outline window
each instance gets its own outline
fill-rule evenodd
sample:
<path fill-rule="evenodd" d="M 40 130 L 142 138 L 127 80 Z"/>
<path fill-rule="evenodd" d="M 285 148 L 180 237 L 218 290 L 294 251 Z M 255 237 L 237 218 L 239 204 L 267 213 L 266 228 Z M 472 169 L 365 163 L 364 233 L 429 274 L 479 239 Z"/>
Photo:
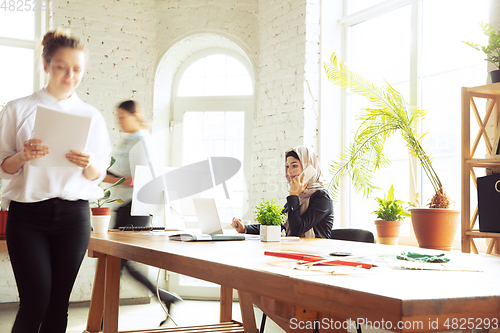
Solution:
<path fill-rule="evenodd" d="M 447 192 L 455 202 L 455 207 L 460 207 L 461 190 L 460 185 L 461 103 L 461 87 L 486 84 L 487 73 L 484 55 L 460 42 L 465 39 L 485 44 L 487 40 L 479 26 L 479 22 L 488 20 L 488 1 L 444 0 L 436 1 L 428 0 L 376 1 L 344 0 L 349 14 L 340 19 L 344 26 L 345 41 L 343 58 L 352 69 L 376 83 L 383 83 L 383 78 L 405 95 L 406 100 L 428 111 L 422 130 L 428 132 L 423 142 L 426 150 L 433 158 L 433 164 Z M 396 196 L 405 201 L 411 201 L 419 192 L 421 205 L 425 205 L 433 194 L 432 186 L 421 169 L 411 167 L 404 141 L 398 135 L 385 146 L 391 162 L 391 166 L 376 173 L 375 184 L 382 188 L 373 195 L 381 196 L 394 184 Z M 372 212 L 376 209 L 375 199 L 363 199 L 347 187 L 344 191 L 346 226 L 363 228 L 375 231 Z M 344 112 L 348 120 L 345 132 L 348 137 L 356 128 L 355 118 L 357 110 L 366 105 L 366 101 L 346 91 Z M 405 223 L 407 229 L 401 232 L 410 236 L 409 223 Z M 448 15 L 452 10 L 454 15 Z"/>
<path fill-rule="evenodd" d="M 182 164 L 186 165 L 200 161 L 212 156 L 217 156 L 234 157 L 243 162 L 244 138 L 244 111 L 185 111 L 183 119 L 183 155 Z M 243 195 L 245 183 L 242 170 L 226 182 L 226 186 L 232 190 L 230 194 L 230 200 L 226 200 L 224 191 L 221 185 L 206 194 L 210 196 L 214 196 L 219 199 L 217 203 L 221 221 L 231 221 L 232 217 L 237 216 L 242 216 Z"/>
<path fill-rule="evenodd" d="M 29 95 L 42 86 L 43 82 L 43 78 L 40 69 L 37 52 L 35 52 L 38 45 L 36 40 L 41 38 L 45 30 L 46 12 L 38 11 L 14 11 L 7 8 L 0 10 L 0 112 L 4 104 L 11 100 Z"/>
<path fill-rule="evenodd" d="M 173 165 L 182 166 L 217 156 L 237 158 L 242 163 L 240 171 L 226 182 L 230 199 L 228 200 L 222 185 L 199 194 L 202 197 L 215 197 L 222 227 L 229 227 L 232 217 L 250 218 L 252 213 L 248 206 L 248 194 L 246 178 L 250 176 L 250 162 L 244 158 L 249 155 L 251 139 L 251 130 L 253 107 L 253 80 L 250 63 L 239 54 L 226 50 L 207 50 L 192 56 L 179 70 L 173 85 L 174 106 L 173 127 L 173 143 L 172 147 Z M 170 288 L 182 296 L 217 299 L 219 295 L 219 287 L 212 284 L 177 274 L 171 274 Z M 195 212 L 183 211 L 187 216 Z"/>
<path fill-rule="evenodd" d="M 39 55 L 36 50 L 45 30 L 45 24 L 47 15 L 47 11 L 33 11 L 23 7 L 23 11 L 17 10 L 0 9 L 0 73 L 2 73 L 2 78 L 0 81 L 0 104 L 28 95 L 43 85 Z"/>
<path fill-rule="evenodd" d="M 226 198 L 225 193 L 221 186 L 211 192 L 203 193 L 202 196 L 215 196 L 222 221 L 228 223 L 233 216 L 243 216 L 243 207 L 247 199 L 244 167 L 245 136 L 250 132 L 245 129 L 251 121 L 251 112 L 253 108 L 253 81 L 249 73 L 249 65 L 241 56 L 234 54 L 230 55 L 219 52 L 192 56 L 195 60 L 187 61 L 185 68 L 178 70 L 181 75 L 177 87 L 174 86 L 174 95 L 177 95 L 174 102 L 174 123 L 182 124 L 175 127 L 173 152 L 175 165 L 186 165 L 200 161 L 212 156 L 234 157 L 242 161 L 242 169 L 226 183 L 230 192 L 230 201 Z"/>
<path fill-rule="evenodd" d="M 246 95 L 252 95 L 252 81 L 247 69 L 243 65 L 240 61 L 230 56 L 223 54 L 214 54 L 202 58 L 193 63 L 183 74 L 177 94 L 177 96 L 223 96 Z"/>

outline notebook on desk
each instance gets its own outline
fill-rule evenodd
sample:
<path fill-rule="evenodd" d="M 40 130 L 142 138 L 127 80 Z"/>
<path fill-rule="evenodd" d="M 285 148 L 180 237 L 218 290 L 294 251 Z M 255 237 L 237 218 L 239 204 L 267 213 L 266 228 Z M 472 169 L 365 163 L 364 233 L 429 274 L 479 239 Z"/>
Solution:
<path fill-rule="evenodd" d="M 227 235 L 223 234 L 222 228 L 215 201 L 213 198 L 193 198 L 193 202 L 195 209 L 201 233 L 202 234 L 190 234 L 186 233 L 180 234 L 176 234 L 169 236 L 169 240 L 188 241 L 221 241 L 244 240 L 246 235 L 232 234 Z"/>

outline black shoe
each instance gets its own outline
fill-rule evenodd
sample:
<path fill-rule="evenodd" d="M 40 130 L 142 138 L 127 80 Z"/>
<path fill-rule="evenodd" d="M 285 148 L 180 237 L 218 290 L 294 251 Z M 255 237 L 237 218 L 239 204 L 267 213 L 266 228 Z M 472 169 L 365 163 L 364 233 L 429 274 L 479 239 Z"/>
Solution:
<path fill-rule="evenodd" d="M 181 297 L 175 293 L 171 292 L 161 289 L 159 289 L 159 291 L 160 301 L 164 303 L 170 313 L 170 306 L 175 303 L 179 302 L 184 300 Z"/>
<path fill-rule="evenodd" d="M 169 317 L 167 316 L 165 319 L 160 322 L 159 327 L 160 327 L 166 323 L 168 321 Z"/>

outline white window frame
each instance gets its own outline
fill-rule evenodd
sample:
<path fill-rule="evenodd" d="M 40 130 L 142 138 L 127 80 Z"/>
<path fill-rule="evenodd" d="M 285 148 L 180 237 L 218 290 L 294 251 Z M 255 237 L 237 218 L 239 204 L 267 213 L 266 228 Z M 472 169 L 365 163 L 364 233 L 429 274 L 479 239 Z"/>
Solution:
<path fill-rule="evenodd" d="M 350 27 L 407 5 L 411 5 L 411 27 L 410 64 L 410 103 L 416 105 L 418 101 L 417 80 L 417 62 L 418 46 L 417 40 L 421 37 L 418 34 L 419 29 L 412 28 L 419 24 L 418 15 L 418 4 L 419 0 L 389 0 L 360 11 L 342 17 L 339 21 L 341 26 L 342 40 L 342 59 L 345 59 L 347 64 L 349 59 L 348 42 L 350 39 L 349 27 Z M 350 221 L 350 211 L 349 188 L 350 180 L 343 180 L 343 185 L 348 185 L 341 187 L 340 197 L 341 217 L 342 221 Z M 341 95 L 343 127 L 342 136 L 342 141 L 347 143 L 350 142 L 350 116 L 346 107 L 347 91 L 343 90 Z M 412 177 L 420 184 L 419 174 L 417 167 L 409 171 L 410 175 L 410 199 L 413 203 L 416 197 L 417 189 L 413 186 Z M 410 228 L 410 236 L 400 236 L 399 240 L 399 244 L 412 245 L 418 245 L 412 228 Z M 349 5 L 350 0 L 344 0 L 345 13 Z M 412 160 L 413 165 L 418 165 L 417 158 L 409 156 Z M 349 225 L 343 225 L 343 227 L 352 227 Z"/>
<path fill-rule="evenodd" d="M 173 134 L 172 137 L 172 158 L 171 160 L 172 166 L 180 167 L 182 163 L 182 144 L 182 125 L 184 112 L 193 111 L 244 111 L 245 115 L 244 119 L 245 123 L 244 132 L 244 156 L 250 159 L 251 153 L 251 146 L 253 122 L 255 91 L 255 81 L 252 67 L 248 60 L 236 52 L 226 49 L 219 49 L 214 48 L 201 51 L 194 54 L 180 67 L 175 76 L 172 92 L 173 100 L 173 114 L 171 126 Z M 233 96 L 211 96 L 181 97 L 177 96 L 178 87 L 183 74 L 193 63 L 202 58 L 213 54 L 223 54 L 234 58 L 239 61 L 247 70 L 252 81 L 253 95 Z M 248 180 L 251 178 L 251 160 L 246 160 L 242 165 L 244 176 L 247 181 L 247 188 L 249 188 Z M 245 215 L 243 218 L 248 219 Z"/>
<path fill-rule="evenodd" d="M 208 112 L 213 111 L 244 111 L 245 115 L 244 119 L 245 123 L 244 128 L 244 159 L 242 166 L 248 189 L 251 175 L 251 149 L 255 93 L 255 84 L 254 71 L 249 61 L 238 53 L 232 50 L 216 48 L 211 48 L 195 53 L 181 65 L 174 77 L 172 88 L 172 98 L 173 102 L 172 119 L 170 126 L 172 128 L 171 165 L 175 167 L 180 167 L 182 163 L 182 159 L 183 117 L 185 112 L 194 111 Z M 240 96 L 207 96 L 185 97 L 177 96 L 178 87 L 185 71 L 195 62 L 204 57 L 217 54 L 223 54 L 234 58 L 239 61 L 247 70 L 252 81 L 253 94 Z M 180 275 L 170 272 L 168 274 L 169 286 L 183 297 L 193 299 L 205 299 L 218 300 L 220 296 L 219 287 L 195 286 L 183 287 L 180 283 Z M 237 294 L 233 291 L 233 299 L 237 299 Z M 242 219 L 249 219 L 252 217 L 243 216 Z"/>
<path fill-rule="evenodd" d="M 410 65 L 410 95 L 409 102 L 414 105 L 419 105 L 421 101 L 419 99 L 421 86 L 418 80 L 419 62 L 419 58 L 421 43 L 421 15 L 420 0 L 389 0 L 365 9 L 342 17 L 338 22 L 341 27 L 341 55 L 348 65 L 349 56 L 348 43 L 350 38 L 349 31 L 349 27 L 363 22 L 407 5 L 411 6 L 411 24 Z M 409 155 L 412 165 L 417 167 L 410 168 L 409 175 L 410 201 L 415 202 L 417 193 L 422 193 L 422 173 L 417 158 Z M 350 221 L 349 198 L 349 187 L 350 181 L 345 180 L 340 193 L 340 198 L 341 220 L 346 224 L 344 221 Z M 341 108 L 343 123 L 342 142 L 350 142 L 350 117 L 346 108 L 347 91 L 343 90 L 341 94 Z M 418 246 L 412 226 L 410 228 L 410 236 L 399 236 L 399 244 Z M 461 249 L 460 239 L 456 239 L 453 244 L 453 249 Z M 350 0 L 343 0 L 344 13 L 348 13 L 348 8 Z M 478 244 L 478 251 L 486 251 L 486 245 L 482 244 Z M 412 179 L 416 181 L 416 188 Z M 341 227 L 349 227 L 349 225 L 344 225 Z M 422 205 L 422 197 L 420 201 Z"/>
<path fill-rule="evenodd" d="M 35 22 L 34 26 L 35 30 L 35 36 L 34 40 L 28 40 L 12 38 L 0 37 L 0 45 L 3 46 L 30 49 L 34 50 L 34 61 L 33 84 L 33 91 L 37 91 L 45 85 L 45 77 L 43 69 L 43 63 L 41 57 L 41 48 L 38 47 L 47 30 L 50 14 L 50 10 L 40 11 L 35 11 Z M 6 101 L 0 101 L 1 102 L 8 102 Z"/>

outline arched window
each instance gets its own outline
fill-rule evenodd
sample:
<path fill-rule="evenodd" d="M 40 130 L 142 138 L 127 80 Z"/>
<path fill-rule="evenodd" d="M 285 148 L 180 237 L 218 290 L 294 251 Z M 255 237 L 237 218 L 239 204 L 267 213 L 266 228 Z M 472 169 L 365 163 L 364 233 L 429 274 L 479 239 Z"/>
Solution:
<path fill-rule="evenodd" d="M 215 156 L 233 157 L 239 159 L 242 163 L 242 167 L 238 173 L 226 183 L 229 193 L 229 201 L 222 186 L 202 193 L 201 197 L 215 197 L 223 226 L 231 221 L 232 216 L 239 216 L 247 219 L 251 218 L 251 212 L 247 212 L 248 208 L 248 193 L 245 179 L 250 173 L 250 161 L 245 161 L 245 156 L 249 156 L 251 123 L 254 104 L 253 99 L 254 82 L 250 62 L 238 53 L 228 50 L 205 50 L 190 57 L 179 69 L 174 80 L 173 91 L 173 132 L 172 161 L 175 166 L 188 165 Z"/>
<path fill-rule="evenodd" d="M 238 60 L 231 56 L 224 54 L 214 54 L 200 58 L 193 63 L 184 71 L 178 87 L 177 96 L 187 97 L 190 96 L 226 96 L 253 95 L 252 80 L 246 67 Z"/>

